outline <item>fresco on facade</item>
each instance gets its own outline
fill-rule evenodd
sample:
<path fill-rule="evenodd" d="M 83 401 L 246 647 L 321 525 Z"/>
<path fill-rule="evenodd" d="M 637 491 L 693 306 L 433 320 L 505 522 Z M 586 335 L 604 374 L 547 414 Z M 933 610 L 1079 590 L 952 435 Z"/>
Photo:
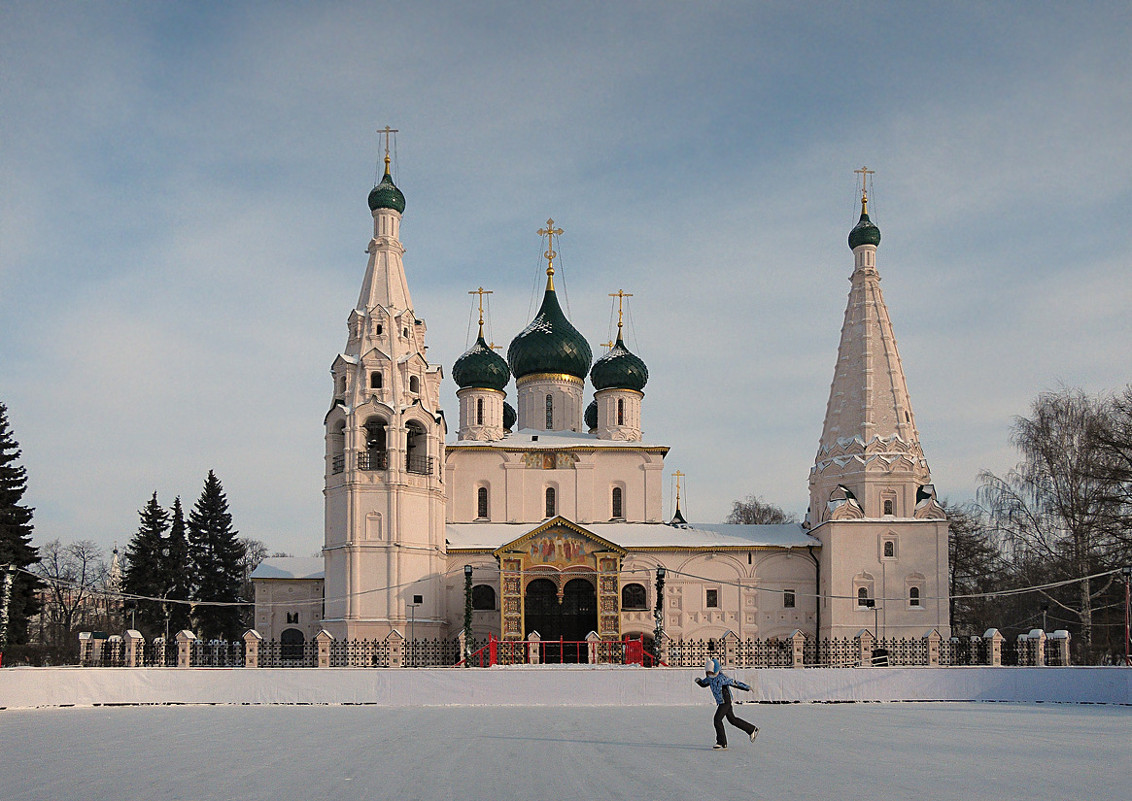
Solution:
<path fill-rule="evenodd" d="M 601 549 L 598 544 L 576 533 L 557 529 L 533 538 L 527 544 L 531 564 L 573 565 L 586 562 L 593 552 Z"/>

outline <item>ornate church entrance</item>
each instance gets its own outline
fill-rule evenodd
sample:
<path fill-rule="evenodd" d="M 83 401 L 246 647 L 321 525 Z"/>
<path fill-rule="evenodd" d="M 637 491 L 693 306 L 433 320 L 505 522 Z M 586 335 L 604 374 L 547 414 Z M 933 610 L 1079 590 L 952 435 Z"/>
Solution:
<path fill-rule="evenodd" d="M 552 642 L 558 640 L 576 643 L 585 640 L 586 635 L 598 628 L 596 589 L 590 581 L 580 578 L 571 579 L 563 586 L 562 597 L 559 602 L 557 585 L 550 579 L 540 578 L 531 581 L 527 586 L 524 603 L 526 634 L 537 630 L 544 644 L 546 661 L 577 662 L 581 656 L 579 646 L 565 646 L 561 648 Z"/>

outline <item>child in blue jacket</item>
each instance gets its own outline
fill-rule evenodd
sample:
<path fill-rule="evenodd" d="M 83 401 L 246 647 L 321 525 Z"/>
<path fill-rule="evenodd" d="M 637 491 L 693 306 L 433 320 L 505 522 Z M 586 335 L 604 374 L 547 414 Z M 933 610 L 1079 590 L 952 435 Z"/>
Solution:
<path fill-rule="evenodd" d="M 713 749 L 727 749 L 727 741 L 723 723 L 724 717 L 730 723 L 745 732 L 753 743 L 760 729 L 752 724 L 735 716 L 733 712 L 730 686 L 746 691 L 751 689 L 748 685 L 723 674 L 718 659 L 708 658 L 705 667 L 706 677 L 694 679 L 696 683 L 703 687 L 710 687 L 717 704 L 717 709 L 713 720 L 716 732 L 716 742 Z"/>

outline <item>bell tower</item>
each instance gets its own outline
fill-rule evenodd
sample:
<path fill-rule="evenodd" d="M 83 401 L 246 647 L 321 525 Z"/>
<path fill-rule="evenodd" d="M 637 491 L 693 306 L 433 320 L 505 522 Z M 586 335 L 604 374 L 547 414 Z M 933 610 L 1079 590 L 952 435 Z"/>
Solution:
<path fill-rule="evenodd" d="M 425 340 L 426 326 L 414 311 L 403 265 L 399 228 L 406 201 L 390 175 L 389 136 L 397 131 L 386 126 L 385 173 L 367 198 L 374 223 L 360 296 L 347 321 L 348 342 L 331 366 L 333 384 L 332 403 L 326 418 L 324 571 L 325 575 L 325 628 L 338 638 L 382 639 L 395 629 L 407 637 L 410 618 L 417 638 L 443 636 L 446 622 L 442 579 L 446 560 L 444 530 L 446 498 L 443 477 L 445 422 L 439 406 L 441 367 L 427 362 Z"/>

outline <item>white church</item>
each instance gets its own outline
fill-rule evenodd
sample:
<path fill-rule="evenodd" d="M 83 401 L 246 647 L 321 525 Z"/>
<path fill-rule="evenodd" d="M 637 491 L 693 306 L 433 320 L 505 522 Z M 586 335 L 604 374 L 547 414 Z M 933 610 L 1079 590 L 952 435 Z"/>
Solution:
<path fill-rule="evenodd" d="M 864 190 L 860 220 L 848 236 L 853 259 L 848 300 L 819 447 L 809 476 L 810 510 L 801 524 L 745 525 L 686 523 L 680 511 L 666 521 L 662 494 L 668 446 L 641 437 L 648 368 L 618 337 L 613 347 L 595 360 L 586 338 L 567 320 L 555 292 L 554 221 L 538 233 L 547 238 L 545 293 L 536 317 L 510 342 L 506 360 L 484 341 L 482 311 L 478 341 L 451 364 L 459 402 L 459 427 L 451 443 L 439 401 L 444 369 L 426 357 L 426 326 L 412 303 L 399 232 L 406 199 L 391 178 L 387 153 L 385 175 L 368 196 L 374 231 L 358 301 L 348 315 L 348 342 L 332 362 L 332 400 L 325 421 L 325 530 L 321 559 L 269 558 L 255 572 L 257 629 L 265 638 L 294 643 L 307 641 L 324 628 L 337 639 L 384 639 L 393 631 L 417 638 L 454 638 L 465 626 L 466 574 L 470 570 L 473 637 L 518 641 L 536 632 L 542 640 L 652 639 L 656 625 L 656 574 L 665 576 L 660 622 L 667 637 L 691 639 L 788 637 L 797 629 L 814 638 L 851 637 L 865 627 L 882 637 L 920 637 L 932 629 L 950 636 L 947 597 L 948 525 L 931 483 L 876 265 L 880 231 L 869 218 Z M 514 379 L 514 407 L 506 401 Z"/>

